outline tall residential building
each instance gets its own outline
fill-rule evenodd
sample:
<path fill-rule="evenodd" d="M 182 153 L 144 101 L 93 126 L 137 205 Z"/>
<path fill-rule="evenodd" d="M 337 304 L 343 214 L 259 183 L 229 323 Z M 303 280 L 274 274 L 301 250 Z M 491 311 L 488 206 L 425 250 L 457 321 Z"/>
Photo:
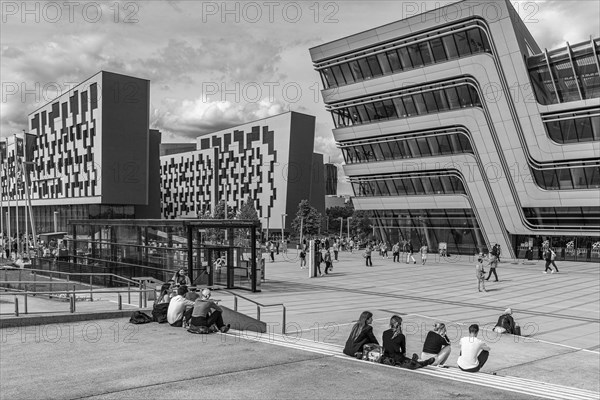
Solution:
<path fill-rule="evenodd" d="M 66 230 L 68 219 L 111 218 L 160 218 L 159 146 L 161 137 L 160 131 L 149 129 L 149 101 L 150 81 L 143 79 L 102 71 L 29 114 L 29 133 L 17 135 L 19 142 L 24 136 L 25 150 L 21 159 L 26 162 L 33 215 L 37 232 L 52 232 L 54 228 L 54 212 L 58 213 L 58 230 Z M 1 193 L 4 213 L 9 202 L 12 207 L 11 228 L 15 233 L 16 200 L 19 200 L 19 219 L 22 232 L 25 222 L 25 185 L 15 177 L 17 161 L 13 137 L 9 137 L 7 168 L 2 172 Z"/>
<path fill-rule="evenodd" d="M 163 155 L 161 159 L 162 193 L 162 213 L 164 218 L 197 217 L 211 211 L 219 201 L 225 200 L 235 213 L 249 197 L 256 208 L 264 228 L 268 227 L 272 236 L 281 235 L 282 223 L 285 231 L 289 233 L 300 201 L 307 198 L 319 211 L 324 212 L 323 178 L 314 180 L 314 170 L 318 167 L 322 173 L 323 156 L 313 153 L 315 126 L 315 117 L 295 112 L 281 114 L 198 137 L 195 150 Z M 174 147 L 162 146 L 176 152 Z"/>
<path fill-rule="evenodd" d="M 326 196 L 337 195 L 337 185 L 338 181 L 337 172 L 337 167 L 335 164 L 327 163 L 324 166 L 325 191 Z"/>
<path fill-rule="evenodd" d="M 322 96 L 335 124 L 334 136 L 345 157 L 344 172 L 349 178 L 356 196 L 353 200 L 356 208 L 370 211 L 379 237 L 390 241 L 411 240 L 413 244 L 427 244 L 433 252 L 446 245 L 448 253 L 472 254 L 500 243 L 504 258 L 523 256 L 526 249 L 533 246 L 536 259 L 544 241 L 559 249 L 558 254 L 568 258 L 597 261 L 600 256 L 600 110 L 600 39 L 591 39 L 550 51 L 540 48 L 508 0 L 477 3 L 463 1 L 321 45 L 310 50 L 312 59 L 325 84 Z"/>

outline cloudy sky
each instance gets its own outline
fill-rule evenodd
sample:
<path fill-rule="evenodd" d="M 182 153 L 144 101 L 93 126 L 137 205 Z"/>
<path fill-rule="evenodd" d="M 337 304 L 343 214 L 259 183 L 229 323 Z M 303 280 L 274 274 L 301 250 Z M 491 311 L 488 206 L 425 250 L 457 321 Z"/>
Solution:
<path fill-rule="evenodd" d="M 312 66 L 308 49 L 320 44 L 413 15 L 419 11 L 427 11 L 451 1 L 264 1 L 250 2 L 170 1 L 70 2 L 62 1 L 2 1 L 0 80 L 2 84 L 0 134 L 5 137 L 26 129 L 27 114 L 102 69 L 135 76 L 151 80 L 151 127 L 162 130 L 164 142 L 189 142 L 198 135 L 290 110 L 311 114 L 317 117 L 315 151 L 323 153 L 334 163 L 342 164 L 341 153 L 336 149 L 331 131 L 333 124 L 320 99 L 321 81 Z M 513 4 L 542 48 L 553 48 L 600 36 L 600 7 L 598 1 L 520 1 Z M 350 193 L 350 185 L 340 185 L 341 193 Z"/>

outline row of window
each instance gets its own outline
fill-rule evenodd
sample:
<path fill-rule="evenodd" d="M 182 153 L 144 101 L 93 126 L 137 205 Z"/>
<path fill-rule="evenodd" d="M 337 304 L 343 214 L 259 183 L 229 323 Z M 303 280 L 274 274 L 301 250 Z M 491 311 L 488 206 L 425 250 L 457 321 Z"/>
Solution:
<path fill-rule="evenodd" d="M 341 148 L 344 159 L 347 164 L 390 160 L 454 154 L 461 153 L 473 153 L 470 141 L 465 135 L 457 133 L 405 139 L 400 137 L 394 140 L 383 142 L 360 144 Z"/>
<path fill-rule="evenodd" d="M 356 125 L 393 119 L 397 119 L 469 107 L 480 107 L 481 103 L 476 89 L 469 84 L 464 84 L 453 87 L 397 97 L 336 109 L 331 111 L 336 127 Z"/>
<path fill-rule="evenodd" d="M 553 121 L 545 122 L 545 126 L 549 137 L 554 141 L 562 144 L 569 143 L 595 141 L 600 140 L 600 117 L 583 117 L 579 118 Z"/>
<path fill-rule="evenodd" d="M 383 225 L 405 227 L 420 227 L 425 226 L 429 228 L 458 228 L 462 229 L 479 228 L 478 224 L 472 210 L 468 209 L 412 209 L 408 210 L 375 210 L 371 211 L 373 217 L 381 221 Z"/>
<path fill-rule="evenodd" d="M 573 64 L 569 58 L 558 60 L 550 59 L 550 70 L 547 64 L 540 64 L 530 68 L 529 73 L 534 89 L 537 101 L 542 105 L 546 105 L 580 100 L 596 98 L 600 97 L 600 77 L 597 65 L 600 59 L 600 57 L 591 53 L 573 56 Z"/>
<path fill-rule="evenodd" d="M 353 181 L 352 184 L 355 195 L 359 197 L 384 196 L 430 195 L 449 194 L 465 194 L 465 190 L 461 179 L 455 176 L 424 176 L 415 178 L 393 178 L 364 181 Z"/>
<path fill-rule="evenodd" d="M 418 43 L 410 44 L 403 47 L 372 55 L 324 68 L 319 70 L 326 88 L 343 86 L 377 77 L 391 74 L 453 59 L 468 56 L 475 53 L 486 52 L 491 52 L 490 46 L 486 36 L 482 34 L 480 29 L 474 28 L 469 30 L 455 33 Z"/>
<path fill-rule="evenodd" d="M 538 208 L 523 208 L 524 215 L 528 222 L 534 225 L 541 226 L 576 226 L 595 227 L 600 228 L 600 207 L 543 207 Z"/>
<path fill-rule="evenodd" d="M 595 166 L 589 167 L 579 167 L 560 169 L 538 170 L 531 168 L 537 185 L 542 188 L 548 190 L 590 189 L 595 188 L 600 188 L 600 167 Z"/>

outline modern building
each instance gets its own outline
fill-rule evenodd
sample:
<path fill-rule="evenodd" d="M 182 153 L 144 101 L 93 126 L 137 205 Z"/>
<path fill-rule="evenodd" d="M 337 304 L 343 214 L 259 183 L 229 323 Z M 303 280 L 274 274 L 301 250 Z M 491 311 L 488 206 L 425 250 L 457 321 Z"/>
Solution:
<path fill-rule="evenodd" d="M 337 173 L 337 165 L 330 163 L 324 164 L 325 184 L 325 192 L 326 196 L 337 195 L 337 186 L 338 180 Z"/>
<path fill-rule="evenodd" d="M 149 129 L 149 101 L 150 81 L 143 79 L 101 71 L 28 115 L 29 133 L 15 136 L 20 140 L 24 135 L 25 149 L 23 157 L 16 157 L 14 138 L 8 138 L 8 159 L 2 174 L 1 189 L 3 212 L 7 212 L 9 201 L 12 208 L 11 227 L 15 233 L 16 200 L 19 200 L 19 224 L 23 233 L 25 224 L 25 185 L 16 170 L 19 158 L 26 162 L 33 217 L 37 233 L 54 231 L 55 212 L 58 218 L 58 231 L 67 230 L 67 219 L 125 218 L 160 218 L 159 148 L 161 137 L 160 131 Z"/>
<path fill-rule="evenodd" d="M 351 200 L 349 195 L 328 195 L 325 197 L 326 209 L 327 209 L 335 207 L 346 207 L 350 202 L 351 204 Z"/>
<path fill-rule="evenodd" d="M 371 211 L 378 236 L 390 241 L 411 240 L 413 244 L 425 243 L 433 252 L 445 246 L 450 254 L 472 254 L 500 243 L 505 258 L 521 257 L 532 246 L 536 259 L 545 240 L 566 259 L 597 260 L 600 255 L 600 83 L 599 38 L 549 51 L 540 48 L 508 0 L 477 3 L 463 1 L 311 48 L 311 58 L 325 85 L 322 96 L 335 125 L 334 136 L 345 158 L 344 171 L 353 186 L 355 208 Z"/>
<path fill-rule="evenodd" d="M 288 112 L 198 137 L 195 150 L 161 156 L 162 217 L 166 219 L 179 218 L 198 218 L 204 214 L 213 212 L 213 207 L 224 199 L 235 214 L 245 201 L 252 200 L 265 230 L 268 226 L 270 236 L 280 236 L 282 228 L 289 233 L 297 211 L 297 207 L 301 200 L 308 199 L 320 212 L 324 212 L 323 155 L 313 153 L 315 126 L 315 117 L 295 112 Z M 314 179 L 316 168 L 321 171 L 320 179 Z M 165 148 L 174 149 L 166 144 Z"/>

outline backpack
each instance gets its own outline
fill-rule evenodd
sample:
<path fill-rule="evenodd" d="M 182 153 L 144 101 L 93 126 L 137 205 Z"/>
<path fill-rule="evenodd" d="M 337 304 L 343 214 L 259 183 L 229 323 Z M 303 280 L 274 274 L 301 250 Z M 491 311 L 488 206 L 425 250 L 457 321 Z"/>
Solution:
<path fill-rule="evenodd" d="M 153 322 L 153 318 L 148 315 L 140 311 L 136 311 L 131 315 L 129 323 L 134 324 L 144 324 L 148 323 Z"/>
<path fill-rule="evenodd" d="M 167 319 L 167 314 L 169 303 L 163 303 L 161 304 L 155 304 L 153 308 L 152 313 L 153 321 L 159 323 L 164 323 L 168 322 Z"/>

